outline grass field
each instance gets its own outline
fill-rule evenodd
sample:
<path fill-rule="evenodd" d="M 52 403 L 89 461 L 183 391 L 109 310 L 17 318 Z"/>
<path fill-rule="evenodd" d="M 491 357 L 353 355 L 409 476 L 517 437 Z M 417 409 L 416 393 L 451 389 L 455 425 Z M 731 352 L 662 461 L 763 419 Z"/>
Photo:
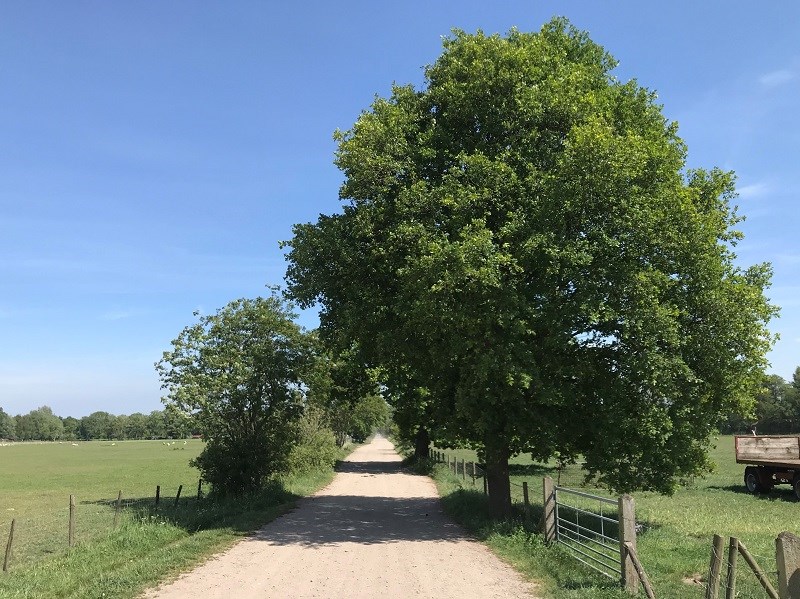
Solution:
<path fill-rule="evenodd" d="M 134 597 L 144 588 L 187 567 L 236 541 L 243 535 L 289 509 L 296 499 L 325 485 L 333 476 L 332 470 L 282 479 L 260 494 L 245 501 L 197 500 L 198 471 L 188 466 L 189 460 L 199 454 L 204 444 L 197 439 L 167 445 L 161 441 L 143 441 L 17 444 L 0 446 L 0 563 L 12 519 L 17 519 L 9 573 L 0 573 L 0 598 L 76 597 Z M 76 547 L 68 549 L 69 494 L 76 495 Z M 114 507 L 120 490 L 124 496 L 120 524 L 114 529 Z M 161 502 L 157 508 L 154 503 L 156 485 L 161 485 Z M 184 486 L 176 508 L 175 497 L 179 486 Z"/>
<path fill-rule="evenodd" d="M 637 521 L 643 525 L 638 538 L 638 548 L 642 562 L 655 588 L 656 596 L 672 599 L 697 599 L 703 596 L 705 579 L 708 569 L 713 535 L 734 536 L 742 540 L 776 585 L 775 537 L 783 530 L 800 533 L 800 505 L 787 485 L 777 487 L 767 495 L 756 496 L 746 493 L 742 481 L 744 466 L 734 463 L 733 437 L 720 437 L 712 456 L 717 465 L 715 472 L 680 489 L 671 498 L 652 493 L 634 493 Z M 539 536 L 528 532 L 535 528 L 541 513 L 543 475 L 558 476 L 553 466 L 533 464 L 521 455 L 512 462 L 512 493 L 516 501 L 522 502 L 521 482 L 528 481 L 534 507 L 527 526 L 490 524 L 487 517 L 481 482 L 475 487 L 468 478 L 466 482 L 448 472 L 446 466 L 436 466 L 435 476 L 447 508 L 455 517 L 485 539 L 495 550 L 535 578 L 543 580 L 549 596 L 559 599 L 628 597 L 615 588 L 615 584 L 585 568 L 558 549 L 544 547 Z M 749 569 L 740 560 L 737 581 L 737 597 L 761 599 L 766 596 Z M 568 469 L 562 479 L 562 486 L 571 486 L 580 482 L 578 473 Z M 449 455 L 468 460 L 474 460 L 474 453 L 466 450 L 445 450 Z"/>
<path fill-rule="evenodd" d="M 155 496 L 156 485 L 160 485 L 166 500 L 175 496 L 179 485 L 183 485 L 182 496 L 188 501 L 197 496 L 198 470 L 189 467 L 188 462 L 199 454 L 203 445 L 200 440 L 187 440 L 168 445 L 161 441 L 80 442 L 74 445 L 70 443 L 20 443 L 0 447 L 0 539 L 7 535 L 12 517 L 17 520 L 14 547 L 14 565 L 25 565 L 58 552 L 68 545 L 69 495 L 74 493 L 76 504 L 76 539 L 82 543 L 107 535 L 113 524 L 113 505 L 121 489 L 125 506 L 129 508 Z M 131 518 L 132 512 L 127 508 L 124 516 Z"/>

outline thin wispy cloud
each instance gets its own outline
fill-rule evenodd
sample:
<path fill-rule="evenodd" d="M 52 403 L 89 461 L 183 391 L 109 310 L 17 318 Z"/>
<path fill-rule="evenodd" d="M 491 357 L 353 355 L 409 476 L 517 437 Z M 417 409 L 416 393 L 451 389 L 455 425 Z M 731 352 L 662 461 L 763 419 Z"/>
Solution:
<path fill-rule="evenodd" d="M 738 194 L 740 199 L 750 199 L 762 197 L 770 192 L 771 187 L 768 183 L 762 182 L 752 184 L 743 186 L 737 189 Z"/>
<path fill-rule="evenodd" d="M 780 69 L 763 75 L 759 78 L 759 82 L 764 86 L 770 88 L 778 87 L 795 79 L 796 75 L 792 70 L 786 69 Z"/>

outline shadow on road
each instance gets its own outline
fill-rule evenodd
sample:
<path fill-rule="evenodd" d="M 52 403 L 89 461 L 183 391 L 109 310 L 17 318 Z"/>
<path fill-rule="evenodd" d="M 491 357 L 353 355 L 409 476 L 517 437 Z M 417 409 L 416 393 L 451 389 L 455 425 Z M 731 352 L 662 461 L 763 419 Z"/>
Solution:
<path fill-rule="evenodd" d="M 373 474 L 396 473 L 401 471 L 401 461 L 341 461 L 337 463 L 336 470 L 338 472 L 350 473 Z"/>
<path fill-rule="evenodd" d="M 349 495 L 322 495 L 303 500 L 295 511 L 274 522 L 255 534 L 255 538 L 275 544 L 323 545 L 345 543 L 373 544 L 403 541 L 456 541 L 465 539 L 463 530 L 443 516 L 438 498 L 414 497 L 410 498 L 353 496 Z"/>

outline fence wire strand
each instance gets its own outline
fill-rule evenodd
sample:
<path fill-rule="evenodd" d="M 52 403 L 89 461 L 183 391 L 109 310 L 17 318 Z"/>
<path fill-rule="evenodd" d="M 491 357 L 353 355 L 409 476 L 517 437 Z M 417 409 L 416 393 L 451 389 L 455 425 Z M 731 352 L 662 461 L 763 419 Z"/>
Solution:
<path fill-rule="evenodd" d="M 184 483 L 177 508 L 175 504 L 179 484 L 162 487 L 158 507 L 155 502 L 155 487 L 150 496 L 126 497 L 124 491 L 117 516 L 118 492 L 100 497 L 84 497 L 75 493 L 74 528 L 74 544 L 78 544 L 98 541 L 108 537 L 116 527 L 159 520 L 169 519 L 190 509 L 197 509 L 197 482 L 193 485 Z M 69 550 L 69 530 L 70 518 L 69 495 L 64 495 L 59 507 L 53 507 L 51 500 L 44 504 L 30 506 L 20 509 L 0 505 L 0 569 L 13 521 L 15 526 L 8 570 L 30 565 L 41 560 Z"/>
<path fill-rule="evenodd" d="M 735 555 L 733 565 L 729 558 L 729 546 L 727 542 L 723 546 L 722 551 L 718 553 L 712 544 L 712 552 L 715 561 L 719 562 L 719 575 L 718 592 L 715 596 L 709 589 L 711 585 L 710 572 L 705 573 L 701 580 L 704 591 L 704 596 L 711 596 L 715 599 L 719 598 L 734 597 L 738 599 L 768 599 L 770 596 L 759 581 L 757 576 L 738 551 Z M 776 589 L 778 588 L 778 567 L 775 555 L 767 556 L 750 553 L 764 573 L 770 584 Z M 734 573 L 732 578 L 729 573 L 732 569 Z"/>

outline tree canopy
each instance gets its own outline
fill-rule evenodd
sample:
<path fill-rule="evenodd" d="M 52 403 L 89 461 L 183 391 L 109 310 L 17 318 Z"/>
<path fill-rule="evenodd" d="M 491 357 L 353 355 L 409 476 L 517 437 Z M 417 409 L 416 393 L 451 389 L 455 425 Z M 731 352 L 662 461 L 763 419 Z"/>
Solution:
<path fill-rule="evenodd" d="M 172 347 L 156 365 L 166 396 L 167 410 L 191 415 L 208 443 L 194 463 L 218 493 L 241 494 L 260 489 L 271 474 L 285 470 L 297 430 L 294 425 L 302 414 L 301 379 L 310 359 L 310 346 L 306 334 L 293 322 L 291 308 L 275 294 L 266 298 L 234 300 L 211 316 L 201 316 L 196 324 L 186 327 L 172 343 Z"/>
<path fill-rule="evenodd" d="M 424 415 L 437 441 L 477 446 L 487 463 L 491 504 L 496 514 L 509 509 L 507 457 L 527 451 L 538 457 L 584 455 L 588 469 L 604 483 L 622 491 L 639 488 L 670 492 L 679 479 L 705 470 L 708 438 L 725 414 L 742 409 L 758 384 L 772 340 L 766 326 L 775 311 L 762 294 L 772 275 L 768 264 L 738 267 L 733 249 L 737 241 L 734 174 L 717 169 L 687 170 L 685 145 L 649 90 L 611 75 L 616 62 L 606 51 L 563 19 L 554 19 L 536 33 L 511 32 L 506 36 L 453 32 L 435 63 L 427 67 L 424 87 L 394 86 L 390 98 L 377 98 L 348 131 L 337 132 L 336 164 L 343 172 L 342 211 L 295 227 L 288 254 L 289 290 L 302 306 L 321 304 L 321 335 L 356 342 L 364 360 L 399 379 L 405 372 L 429 407 L 404 412 Z"/>

